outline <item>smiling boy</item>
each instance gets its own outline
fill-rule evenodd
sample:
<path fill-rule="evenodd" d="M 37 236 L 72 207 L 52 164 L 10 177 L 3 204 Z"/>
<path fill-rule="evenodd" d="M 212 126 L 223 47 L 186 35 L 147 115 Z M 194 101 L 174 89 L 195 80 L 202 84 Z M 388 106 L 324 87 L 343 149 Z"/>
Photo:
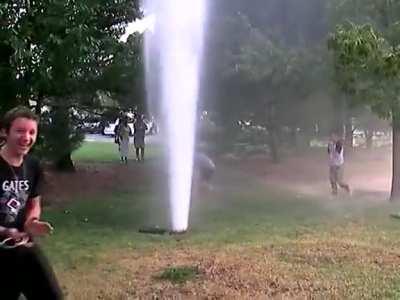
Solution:
<path fill-rule="evenodd" d="M 1 289 L 0 298 L 9 300 L 18 299 L 22 293 L 27 299 L 46 299 L 53 300 L 63 299 L 62 294 L 52 268 L 33 238 L 40 236 L 45 236 L 51 233 L 53 229 L 50 224 L 41 220 L 40 189 L 43 177 L 39 162 L 27 154 L 36 142 L 39 118 L 26 107 L 17 107 L 6 113 L 0 125 L 3 142 L 0 151 L 0 266 L 1 270 L 0 275 Z"/>

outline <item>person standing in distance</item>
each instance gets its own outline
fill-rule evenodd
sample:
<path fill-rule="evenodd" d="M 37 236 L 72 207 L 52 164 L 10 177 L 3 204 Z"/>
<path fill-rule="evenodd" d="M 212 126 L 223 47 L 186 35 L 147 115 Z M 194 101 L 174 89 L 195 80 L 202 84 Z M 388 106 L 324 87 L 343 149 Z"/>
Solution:
<path fill-rule="evenodd" d="M 119 141 L 119 147 L 121 162 L 126 164 L 128 163 L 129 149 L 129 144 L 130 140 L 131 130 L 128 124 L 128 119 L 129 118 L 125 117 L 121 120 L 120 120 L 118 132 L 117 133 Z"/>
<path fill-rule="evenodd" d="M 136 155 L 137 161 L 143 161 L 144 159 L 145 147 L 145 134 L 147 129 L 148 129 L 146 124 L 144 121 L 144 115 L 142 114 L 137 117 L 137 118 L 134 124 L 134 144 L 136 152 Z"/>

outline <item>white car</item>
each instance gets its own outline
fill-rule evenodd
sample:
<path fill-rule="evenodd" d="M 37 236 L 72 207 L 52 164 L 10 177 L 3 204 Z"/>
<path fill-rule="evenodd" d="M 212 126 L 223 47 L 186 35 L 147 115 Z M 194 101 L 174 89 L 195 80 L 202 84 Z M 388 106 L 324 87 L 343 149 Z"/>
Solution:
<path fill-rule="evenodd" d="M 110 136 L 114 136 L 115 134 L 115 129 L 117 125 L 118 127 L 119 122 L 119 118 L 117 118 L 114 123 L 110 123 L 104 128 L 103 133 L 105 135 Z M 132 134 L 133 134 L 134 126 L 133 128 L 133 123 L 128 123 L 128 125 L 131 129 Z"/>
<path fill-rule="evenodd" d="M 103 133 L 105 135 L 110 136 L 114 136 L 115 134 L 115 128 L 119 123 L 119 119 L 118 117 L 114 123 L 110 123 L 104 128 Z M 145 120 L 145 122 L 147 126 L 146 135 L 149 134 L 150 130 L 152 124 Z M 130 128 L 133 136 L 134 129 L 133 122 L 128 123 L 128 125 Z"/>

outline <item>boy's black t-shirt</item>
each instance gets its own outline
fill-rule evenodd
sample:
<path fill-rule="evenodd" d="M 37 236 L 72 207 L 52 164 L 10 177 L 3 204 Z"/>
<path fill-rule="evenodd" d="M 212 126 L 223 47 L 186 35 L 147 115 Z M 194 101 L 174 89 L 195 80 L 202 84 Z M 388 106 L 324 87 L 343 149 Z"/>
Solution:
<path fill-rule="evenodd" d="M 30 156 L 25 156 L 23 163 L 20 167 L 11 167 L 0 155 L 0 226 L 22 230 L 25 221 L 26 207 L 27 203 L 32 198 L 39 196 L 43 178 L 43 173 L 38 160 Z"/>

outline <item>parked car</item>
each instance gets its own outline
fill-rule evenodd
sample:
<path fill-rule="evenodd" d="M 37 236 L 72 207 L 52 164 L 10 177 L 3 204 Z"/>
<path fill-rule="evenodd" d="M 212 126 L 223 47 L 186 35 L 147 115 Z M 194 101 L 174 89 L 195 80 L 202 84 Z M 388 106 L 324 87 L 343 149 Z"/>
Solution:
<path fill-rule="evenodd" d="M 115 129 L 117 125 L 118 127 L 119 122 L 119 118 L 117 118 L 114 123 L 108 123 L 108 125 L 104 127 L 103 134 L 103 135 L 110 136 L 114 136 L 115 134 Z M 145 122 L 147 126 L 146 135 L 149 134 L 150 134 L 150 130 L 152 126 L 151 121 L 145 120 Z M 134 131 L 134 125 L 133 127 L 134 122 L 128 122 L 128 125 L 131 129 L 132 135 Z"/>
<path fill-rule="evenodd" d="M 85 133 L 94 134 L 102 133 L 101 132 L 101 126 L 100 122 L 83 122 L 83 124 L 82 128 Z"/>

